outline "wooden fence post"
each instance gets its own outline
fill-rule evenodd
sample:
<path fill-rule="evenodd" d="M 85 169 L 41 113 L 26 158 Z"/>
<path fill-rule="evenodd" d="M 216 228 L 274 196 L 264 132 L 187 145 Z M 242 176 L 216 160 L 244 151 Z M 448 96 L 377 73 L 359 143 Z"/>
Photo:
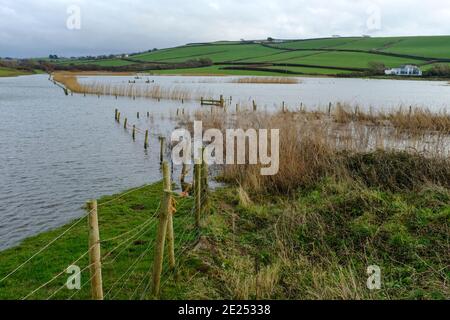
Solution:
<path fill-rule="evenodd" d="M 163 259 L 166 236 L 168 225 L 168 221 L 169 211 L 171 206 L 171 202 L 169 190 L 166 190 L 166 188 L 170 189 L 170 176 L 168 163 L 164 161 L 163 166 L 164 188 L 160 214 L 159 215 L 159 222 L 155 247 L 154 263 L 153 268 L 152 291 L 154 296 L 158 298 L 160 291 L 160 287 L 161 275 L 163 264 Z"/>
<path fill-rule="evenodd" d="M 140 113 L 138 111 L 137 113 L 137 119 L 141 118 L 140 117 Z"/>
<path fill-rule="evenodd" d="M 195 210 L 196 224 L 197 228 L 201 228 L 201 162 L 199 163 L 195 163 L 194 168 L 194 177 L 195 175 L 194 185 L 195 191 L 194 189 L 195 206 Z"/>
<path fill-rule="evenodd" d="M 124 129 L 127 129 L 127 122 L 128 122 L 127 118 L 125 118 L 124 125 Z"/>
<path fill-rule="evenodd" d="M 165 137 L 160 136 L 159 138 L 160 144 L 160 164 L 162 164 L 164 160 L 164 149 Z"/>
<path fill-rule="evenodd" d="M 87 209 L 89 213 L 88 219 L 89 229 L 89 261 L 90 265 L 91 287 L 92 300 L 103 300 L 102 274 L 101 269 L 101 260 L 100 243 L 100 239 L 98 222 L 97 201 L 93 200 L 87 203 Z"/>
<path fill-rule="evenodd" d="M 115 119 L 117 122 L 118 116 L 118 109 L 115 109 Z"/>
<path fill-rule="evenodd" d="M 120 124 L 120 118 L 121 114 L 122 113 L 118 112 L 117 119 L 117 120 Z"/>
<path fill-rule="evenodd" d="M 207 214 L 209 209 L 208 188 L 208 165 L 203 156 L 203 159 L 201 167 L 201 194 L 203 199 L 202 210 L 203 215 Z"/>
<path fill-rule="evenodd" d="M 188 188 L 186 182 L 186 177 L 188 174 L 189 170 L 189 166 L 184 162 L 183 161 L 181 176 L 180 181 L 183 193 L 184 192 L 186 192 Z"/>
<path fill-rule="evenodd" d="M 136 138 L 136 127 L 137 126 L 133 125 L 132 136 L 134 142 Z"/>
<path fill-rule="evenodd" d="M 147 150 L 149 145 L 149 132 L 150 131 L 146 130 L 145 137 L 144 145 L 144 149 Z"/>

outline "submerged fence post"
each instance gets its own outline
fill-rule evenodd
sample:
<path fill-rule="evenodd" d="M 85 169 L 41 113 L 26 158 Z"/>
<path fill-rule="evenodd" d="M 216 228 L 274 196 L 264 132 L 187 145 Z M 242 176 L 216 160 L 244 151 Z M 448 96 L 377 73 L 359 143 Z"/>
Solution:
<path fill-rule="evenodd" d="M 90 265 L 91 287 L 91 294 L 93 300 L 103 300 L 102 274 L 101 269 L 101 260 L 100 243 L 100 239 L 98 222 L 97 201 L 93 200 L 87 203 L 87 209 L 89 213 L 88 217 L 89 231 L 89 261 Z"/>
<path fill-rule="evenodd" d="M 134 142 L 136 139 L 136 127 L 137 126 L 133 125 L 132 136 Z"/>
<path fill-rule="evenodd" d="M 169 211 L 171 204 L 170 194 L 169 191 L 171 186 L 169 168 L 167 162 L 163 162 L 163 166 L 164 188 L 160 214 L 159 215 L 159 222 L 156 241 L 155 250 L 153 270 L 152 287 L 153 296 L 158 297 L 160 292 L 160 287 L 161 275 L 163 264 L 163 259 L 166 236 L 168 225 L 168 221 Z"/>
<path fill-rule="evenodd" d="M 118 109 L 115 109 L 115 119 L 117 122 L 118 116 Z"/>
<path fill-rule="evenodd" d="M 127 129 L 127 124 L 128 120 L 129 119 L 125 118 L 124 125 L 124 129 Z"/>
<path fill-rule="evenodd" d="M 144 149 L 147 150 L 149 145 L 149 132 L 150 131 L 146 130 L 145 134 Z"/>
<path fill-rule="evenodd" d="M 140 113 L 138 111 L 137 113 L 137 119 L 141 118 L 140 117 Z"/>

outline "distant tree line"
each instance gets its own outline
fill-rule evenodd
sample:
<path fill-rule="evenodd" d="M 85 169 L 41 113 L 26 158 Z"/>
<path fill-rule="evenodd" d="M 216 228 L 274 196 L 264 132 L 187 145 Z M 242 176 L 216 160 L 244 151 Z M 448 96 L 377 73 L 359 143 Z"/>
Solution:
<path fill-rule="evenodd" d="M 213 65 L 212 60 L 207 58 L 202 58 L 200 59 L 194 59 L 183 62 L 177 63 L 139 63 L 123 66 L 103 66 L 96 64 L 91 64 L 87 63 L 83 64 L 78 64 L 74 63 L 61 65 L 53 64 L 52 67 L 54 70 L 73 71 L 99 71 L 122 72 L 134 72 L 156 70 L 180 69 L 191 68 L 196 68 L 205 67 Z"/>

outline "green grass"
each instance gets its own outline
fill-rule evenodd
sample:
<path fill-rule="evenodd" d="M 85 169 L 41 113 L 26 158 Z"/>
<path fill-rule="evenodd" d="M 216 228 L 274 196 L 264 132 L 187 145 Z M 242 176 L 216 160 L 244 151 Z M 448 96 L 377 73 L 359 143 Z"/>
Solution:
<path fill-rule="evenodd" d="M 419 192 L 389 192 L 352 183 L 324 180 L 311 189 L 299 191 L 291 196 L 272 197 L 249 193 L 253 203 L 249 205 L 242 205 L 236 189 L 226 188 L 216 193 L 216 198 L 221 199 L 216 205 L 220 208 L 208 221 L 206 249 L 191 256 L 191 264 L 204 271 L 191 283 L 193 298 L 256 299 L 256 285 L 259 281 L 259 298 L 276 299 L 449 299 L 450 295 L 448 284 L 450 279 L 449 261 L 450 191 L 441 187 L 425 186 Z M 366 271 L 369 265 L 379 265 L 382 273 L 382 290 L 369 291 L 366 285 L 368 277 Z M 260 271 L 257 279 L 255 270 L 257 262 Z"/>
<path fill-rule="evenodd" d="M 406 38 L 401 41 L 394 44 L 384 51 L 389 52 L 421 56 L 439 58 L 450 58 L 450 36 L 436 36 L 434 37 L 416 37 Z"/>
<path fill-rule="evenodd" d="M 235 186 L 229 186 L 211 193 L 211 213 L 203 217 L 204 227 L 200 241 L 194 227 L 191 199 L 178 200 L 174 221 L 177 258 L 179 262 L 176 277 L 165 271 L 162 278 L 161 299 L 255 299 L 257 282 L 260 299 L 450 299 L 448 284 L 450 279 L 449 260 L 450 194 L 449 189 L 433 186 L 423 186 L 420 190 L 395 192 L 351 182 L 324 179 L 311 188 L 300 190 L 290 195 L 269 196 L 249 192 L 252 203 L 243 203 Z M 158 183 L 129 193 L 123 193 L 119 199 L 115 196 L 104 197 L 99 202 L 100 233 L 103 240 L 122 237 L 102 244 L 103 256 L 133 234 L 128 232 L 143 225 L 146 220 L 153 222 L 143 228 L 143 234 L 135 237 L 104 260 L 102 269 L 105 295 L 113 288 L 107 299 L 153 298 L 144 288 L 149 281 L 157 220 L 152 218 L 160 201 L 162 184 Z M 88 238 L 86 218 L 66 235 L 0 285 L 0 299 L 21 299 L 73 263 L 73 261 L 87 250 Z M 7 274 L 67 228 L 70 224 L 55 230 L 27 239 L 21 245 L 0 253 L 0 278 Z M 61 288 L 51 299 L 68 299 L 75 293 L 72 299 L 90 299 L 89 272 L 85 270 L 82 274 L 82 284 L 87 283 L 81 291 L 71 292 L 63 286 L 69 275 L 65 274 L 32 295 L 28 299 L 45 299 Z M 366 286 L 368 265 L 379 265 L 382 271 L 382 290 L 370 291 Z M 89 264 L 86 257 L 76 264 L 82 268 Z M 142 256 L 134 270 L 132 263 Z M 119 286 L 112 287 L 118 279 Z"/>
<path fill-rule="evenodd" d="M 28 72 L 20 70 L 10 68 L 0 67 L 0 77 L 12 77 L 31 74 L 32 73 Z"/>
<path fill-rule="evenodd" d="M 342 52 L 326 52 L 320 54 L 289 60 L 289 63 L 305 64 L 314 65 L 348 68 L 367 68 L 370 62 L 379 62 L 384 63 L 388 67 L 393 67 L 405 64 L 418 64 L 423 63 L 423 61 L 417 60 L 386 56 L 364 53 Z"/>
<path fill-rule="evenodd" d="M 65 60 L 58 64 L 63 65 L 77 64 L 82 65 L 95 65 L 107 67 L 117 67 L 130 65 L 135 64 L 135 62 L 119 59 L 106 59 L 102 60 L 81 60 L 77 61 L 69 60 Z"/>
<path fill-rule="evenodd" d="M 183 62 L 192 59 L 209 58 L 214 62 L 238 61 L 240 60 L 254 58 L 279 53 L 280 50 L 268 48 L 255 44 L 244 45 L 210 45 L 188 46 L 170 49 L 166 49 L 146 54 L 132 56 L 132 59 L 148 62 Z"/>
<path fill-rule="evenodd" d="M 131 57 L 135 62 L 118 59 L 95 60 L 91 61 L 77 60 L 62 60 L 60 64 L 93 64 L 106 67 L 123 66 L 142 63 L 181 63 L 191 60 L 205 58 L 211 59 L 215 64 L 235 62 L 243 63 L 253 68 L 252 63 L 283 64 L 301 64 L 325 67 L 334 67 L 346 69 L 367 68 L 370 62 L 378 62 L 383 63 L 388 67 L 397 67 L 403 64 L 410 64 L 421 65 L 441 59 L 450 59 L 450 36 L 436 36 L 432 37 L 382 37 L 378 38 L 356 37 L 331 38 L 290 41 L 270 44 L 229 42 L 223 41 L 201 44 L 188 45 L 135 55 Z M 270 75 L 270 72 L 246 71 L 223 71 L 214 66 L 197 71 L 210 74 L 257 75 Z M 321 75 L 328 74 L 333 75 L 351 72 L 346 70 L 333 72 L 319 68 L 310 69 L 314 74 Z M 183 70 L 178 71 L 155 71 L 155 73 L 166 74 L 175 74 L 198 73 L 191 70 Z M 430 58 L 427 60 L 385 55 L 389 53 Z M 362 52 L 344 52 L 338 50 L 358 50 Z M 319 50 L 321 49 L 333 50 L 331 52 Z"/>
<path fill-rule="evenodd" d="M 161 198 L 162 183 L 158 183 L 135 191 L 109 203 L 115 196 L 105 197 L 99 200 L 99 222 L 101 239 L 106 240 L 123 235 L 122 238 L 110 241 L 102 244 L 102 257 L 136 232 L 127 233 L 147 221 L 151 221 L 149 225 L 144 228 L 143 232 L 114 251 L 112 255 L 104 260 L 102 269 L 105 295 L 113 285 L 128 269 L 131 264 L 143 255 L 142 259 L 136 264 L 136 268 L 127 281 L 122 281 L 106 299 L 110 298 L 117 293 L 116 299 L 129 299 L 136 290 L 135 298 L 139 299 L 149 281 L 148 273 L 152 266 L 154 242 L 156 235 L 157 218 L 153 216 L 157 209 Z M 74 228 L 5 281 L 0 283 L 0 299 L 21 299 L 38 287 L 63 271 L 69 266 L 88 249 L 88 232 L 86 218 L 79 223 Z M 71 223 L 56 230 L 44 233 L 26 240 L 18 246 L 0 253 L 0 279 L 30 257 L 46 244 L 59 235 L 71 225 Z M 181 249 L 194 243 L 197 236 L 193 226 L 193 215 L 191 214 L 192 200 L 188 199 L 179 201 L 177 206 L 178 210 L 174 219 L 174 225 L 176 236 L 176 252 L 179 253 Z M 62 288 L 52 299 L 67 299 L 74 293 L 63 286 L 69 275 L 63 274 L 54 281 L 30 296 L 29 299 L 46 299 L 58 290 Z M 75 294 L 73 299 L 90 299 L 90 287 L 87 283 L 83 289 Z M 81 283 L 89 282 L 89 270 L 84 270 L 82 274 Z M 89 264 L 87 256 L 76 264 L 82 269 Z M 172 275 L 168 272 L 161 280 L 165 281 L 171 279 Z M 148 291 L 145 298 L 150 300 L 151 296 Z M 144 283 L 138 288 L 138 284 L 144 279 Z M 181 297 L 182 289 L 177 292 Z M 127 279 L 129 273 L 123 280 Z M 123 289 L 119 290 L 123 284 Z"/>
<path fill-rule="evenodd" d="M 317 49 L 332 48 L 352 43 L 359 40 L 359 38 L 328 38 L 324 39 L 315 39 L 296 41 L 292 41 L 280 44 L 274 45 L 279 48 L 294 49 Z"/>

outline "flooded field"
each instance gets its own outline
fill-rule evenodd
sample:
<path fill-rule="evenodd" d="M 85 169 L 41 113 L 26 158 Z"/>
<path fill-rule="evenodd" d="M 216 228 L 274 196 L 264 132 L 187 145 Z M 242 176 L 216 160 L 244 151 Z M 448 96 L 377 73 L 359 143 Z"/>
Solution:
<path fill-rule="evenodd" d="M 54 228 L 82 215 L 82 206 L 88 199 L 119 192 L 125 189 L 160 180 L 158 134 L 168 137 L 177 123 L 174 116 L 181 107 L 188 113 L 200 109 L 199 97 L 213 97 L 224 96 L 231 105 L 250 106 L 254 99 L 261 110 L 273 111 L 278 110 L 283 102 L 292 110 L 297 109 L 302 105 L 310 110 L 327 108 L 329 103 L 341 102 L 367 109 L 371 107 L 377 110 L 411 106 L 427 108 L 435 112 L 446 110 L 450 97 L 450 86 L 445 82 L 315 78 L 299 78 L 298 83 L 274 84 L 237 83 L 236 77 L 204 77 L 144 76 L 139 78 L 118 76 L 110 77 L 80 77 L 80 83 L 113 87 L 121 87 L 139 91 L 158 86 L 164 89 L 190 92 L 189 99 L 162 100 L 123 97 L 74 94 L 65 97 L 63 90 L 49 81 L 46 75 L 0 79 L 0 116 L 2 120 L 0 127 L 0 250 L 12 246 L 29 236 Z M 123 120 L 126 116 L 131 124 L 151 131 L 150 148 L 145 152 L 141 135 L 133 143 L 130 133 L 114 121 L 114 112 L 116 108 L 120 109 Z M 135 115 L 140 111 L 140 119 Z"/>

